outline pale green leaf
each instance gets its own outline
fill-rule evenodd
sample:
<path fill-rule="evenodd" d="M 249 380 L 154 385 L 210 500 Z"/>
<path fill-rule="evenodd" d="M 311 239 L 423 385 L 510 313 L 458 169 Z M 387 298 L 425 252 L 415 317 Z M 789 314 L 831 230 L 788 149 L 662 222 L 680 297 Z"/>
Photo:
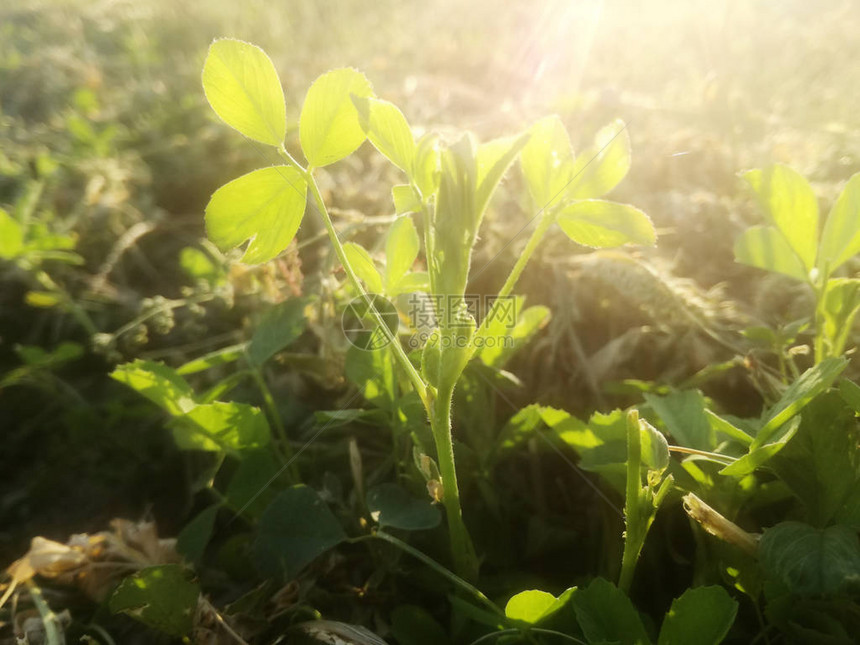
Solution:
<path fill-rule="evenodd" d="M 658 645 L 720 645 L 733 625 L 739 604 L 720 586 L 707 586 L 687 589 L 681 596 L 673 601 L 670 609 L 667 613 L 660 631 Z"/>
<path fill-rule="evenodd" d="M 385 282 L 387 291 L 391 291 L 411 268 L 418 255 L 420 243 L 418 234 L 410 216 L 403 216 L 394 221 L 389 230 L 386 241 L 386 267 Z"/>
<path fill-rule="evenodd" d="M 581 153 L 574 164 L 573 179 L 568 195 L 577 199 L 587 199 L 600 197 L 606 194 L 625 178 L 631 165 L 631 149 L 629 133 L 623 121 L 617 120 L 603 128 L 596 134 L 593 145 Z"/>
<path fill-rule="evenodd" d="M 545 617 L 549 611 L 557 603 L 557 598 L 550 593 L 538 590 L 527 590 L 514 595 L 505 606 L 505 614 L 508 619 L 533 624 L 537 623 Z"/>
<path fill-rule="evenodd" d="M 389 295 L 393 297 L 397 295 L 419 292 L 429 293 L 430 287 L 429 274 L 423 271 L 408 273 L 389 290 Z"/>
<path fill-rule="evenodd" d="M 374 294 L 382 294 L 384 289 L 382 277 L 376 267 L 375 264 L 368 251 L 358 244 L 351 242 L 343 244 L 344 251 L 348 261 L 356 275 L 363 281 L 368 292 Z"/>
<path fill-rule="evenodd" d="M 427 133 L 418 140 L 416 148 L 411 179 L 422 195 L 425 200 L 435 193 L 439 185 L 440 163 L 440 155 L 438 135 L 431 133 Z"/>
<path fill-rule="evenodd" d="M 835 278 L 827 281 L 823 298 L 820 303 L 820 308 L 824 321 L 819 332 L 823 334 L 828 356 L 837 356 L 842 354 L 848 340 L 852 333 L 854 321 L 860 308 L 860 279 Z"/>
<path fill-rule="evenodd" d="M 523 298 L 498 298 L 486 316 L 489 320 L 478 350 L 477 355 L 484 364 L 495 367 L 503 367 L 513 354 L 522 347 L 541 329 L 548 323 L 551 313 L 547 307 L 535 306 L 523 309 Z"/>
<path fill-rule="evenodd" d="M 820 245 L 818 262 L 822 272 L 826 266 L 828 275 L 860 251 L 860 172 L 852 176 L 829 213 L 823 229 Z"/>
<path fill-rule="evenodd" d="M 558 214 L 558 222 L 563 231 L 574 241 L 585 246 L 600 248 L 615 247 L 627 244 L 654 245 L 656 241 L 656 234 L 650 219 L 646 214 L 630 205 L 595 199 L 589 199 L 575 202 L 563 208 Z"/>
<path fill-rule="evenodd" d="M 802 281 L 808 281 L 809 277 L 800 258 L 792 249 L 785 237 L 776 229 L 770 226 L 755 226 L 746 230 L 737 240 L 734 246 L 734 254 L 737 262 L 762 269 L 783 274 Z"/>
<path fill-rule="evenodd" d="M 117 366 L 110 375 L 114 379 L 130 387 L 172 415 L 181 415 L 193 409 L 196 404 L 192 388 L 176 371 L 162 363 L 138 359 L 131 363 L 127 363 Z"/>
<path fill-rule="evenodd" d="M 411 185 L 406 184 L 402 185 L 396 185 L 392 187 L 392 195 L 395 208 L 395 213 L 399 215 L 407 213 L 418 212 L 421 210 L 421 203 Z"/>
<path fill-rule="evenodd" d="M 187 450 L 222 451 L 234 453 L 243 450 L 259 448 L 268 444 L 270 439 L 270 431 L 268 422 L 265 416 L 258 408 L 242 403 L 216 401 L 212 403 L 197 405 L 186 413 L 171 420 L 169 425 L 174 432 L 174 438 L 179 448 Z"/>
<path fill-rule="evenodd" d="M 14 219 L 4 210 L 0 208 L 0 258 L 5 259 L 11 259 L 19 255 L 23 248 L 23 230 L 19 222 Z"/>
<path fill-rule="evenodd" d="M 757 444 L 751 444 L 748 453 L 719 471 L 721 475 L 737 478 L 742 478 L 752 473 L 767 462 L 786 447 L 788 443 L 796 434 L 800 426 L 801 417 L 795 416 L 772 432 L 765 443 Z"/>
<path fill-rule="evenodd" d="M 339 68 L 326 73 L 317 78 L 309 89 L 302 108 L 299 125 L 301 146 L 305 156 L 311 166 L 320 167 L 328 165 L 346 157 L 356 150 L 365 139 L 365 134 L 359 121 L 359 116 L 351 96 L 364 97 L 372 96 L 371 85 L 364 75 L 352 68 Z"/>
<path fill-rule="evenodd" d="M 753 170 L 745 173 L 744 177 L 756 193 L 771 220 L 803 263 L 807 272 L 815 266 L 818 241 L 818 206 L 816 198 L 809 184 L 799 173 L 784 165 L 777 164 L 763 170 Z"/>
<path fill-rule="evenodd" d="M 816 396 L 826 391 L 848 364 L 847 358 L 839 357 L 832 357 L 824 360 L 804 372 L 783 394 L 778 402 L 768 410 L 764 418 L 764 424 L 753 442 L 752 447 L 756 448 L 767 442 L 775 431 L 797 413 Z"/>
<path fill-rule="evenodd" d="M 354 97 L 353 101 L 358 111 L 360 124 L 368 139 L 386 158 L 403 171 L 411 173 L 413 159 L 415 155 L 416 144 L 412 132 L 406 119 L 400 110 L 390 102 L 374 98 Z"/>
<path fill-rule="evenodd" d="M 561 195 L 569 186 L 573 175 L 574 158 L 567 130 L 558 116 L 549 116 L 535 123 L 529 131 L 531 137 L 522 150 L 520 157 L 520 164 L 535 206 L 540 210 L 559 203 Z"/>
<path fill-rule="evenodd" d="M 274 65 L 262 49 L 251 44 L 233 39 L 221 39 L 212 43 L 205 62 L 202 77 L 204 91 L 211 106 L 221 119 L 247 137 L 265 144 L 276 146 L 282 145 L 286 132 L 286 112 L 284 94 Z"/>
<path fill-rule="evenodd" d="M 475 154 L 476 172 L 475 191 L 475 208 L 478 224 L 494 191 L 508 168 L 529 139 L 529 133 L 498 139 L 479 145 Z"/>
<path fill-rule="evenodd" d="M 274 258 L 287 247 L 296 234 L 304 214 L 306 202 L 306 182 L 297 169 L 285 166 L 276 166 L 257 170 L 242 176 L 224 185 L 214 193 L 205 210 L 206 231 L 210 239 L 222 250 L 229 250 L 251 239 L 242 259 L 244 263 L 253 264 L 265 262 Z"/>

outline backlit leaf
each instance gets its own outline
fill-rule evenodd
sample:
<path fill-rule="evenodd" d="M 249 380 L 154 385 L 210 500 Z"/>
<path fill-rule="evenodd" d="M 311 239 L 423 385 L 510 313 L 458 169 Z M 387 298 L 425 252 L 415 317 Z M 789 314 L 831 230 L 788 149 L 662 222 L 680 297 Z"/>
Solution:
<path fill-rule="evenodd" d="M 860 172 L 851 177 L 829 213 L 823 229 L 819 251 L 819 266 L 823 271 L 826 263 L 828 273 L 831 273 L 860 251 Z"/>
<path fill-rule="evenodd" d="M 815 266 L 818 241 L 818 206 L 816 198 L 809 184 L 799 173 L 784 165 L 777 164 L 763 170 L 757 169 L 745 173 L 744 177 L 756 193 L 770 219 L 803 263 L 807 272 Z"/>
<path fill-rule="evenodd" d="M 212 403 L 197 405 L 186 413 L 171 420 L 170 425 L 174 432 L 174 436 L 179 449 L 234 452 L 262 447 L 268 444 L 270 437 L 270 429 L 266 417 L 258 408 L 242 403 L 216 401 Z"/>
<path fill-rule="evenodd" d="M 736 241 L 734 247 L 734 254 L 737 262 L 765 270 L 780 273 L 802 281 L 808 281 L 808 274 L 804 267 L 803 263 L 782 234 L 776 229 L 770 226 L 755 226 L 746 230 Z"/>
<path fill-rule="evenodd" d="M 568 188 L 573 175 L 574 158 L 567 130 L 559 117 L 550 115 L 534 124 L 529 131 L 531 137 L 520 154 L 520 164 L 536 209 L 543 209 L 560 202 L 562 192 Z"/>
<path fill-rule="evenodd" d="M 394 286 L 398 284 L 405 274 L 410 270 L 418 255 L 420 243 L 418 233 L 409 215 L 398 218 L 390 227 L 386 240 L 386 271 L 385 280 L 387 291 L 390 292 Z"/>
<path fill-rule="evenodd" d="M 372 294 L 382 294 L 384 290 L 382 278 L 379 272 L 376 268 L 375 264 L 368 251 L 356 243 L 348 242 L 343 245 L 344 251 L 352 269 L 359 278 L 363 281 L 368 292 Z"/>
<path fill-rule="evenodd" d="M 5 259 L 11 259 L 17 256 L 23 248 L 23 230 L 19 222 L 14 219 L 4 210 L 0 208 L 0 258 Z"/>
<path fill-rule="evenodd" d="M 563 607 L 571 596 L 575 593 L 575 589 L 568 589 L 558 598 L 549 593 L 538 590 L 527 590 L 514 595 L 507 603 L 505 607 L 505 614 L 508 619 L 533 625 L 542 621 Z"/>
<path fill-rule="evenodd" d="M 316 167 L 325 166 L 344 158 L 356 150 L 366 138 L 360 123 L 358 113 L 351 97 L 372 97 L 372 90 L 369 82 L 363 74 L 352 68 L 339 68 L 326 73 L 317 78 L 309 89 L 302 108 L 299 127 L 302 150 L 310 165 Z"/>
<path fill-rule="evenodd" d="M 411 174 L 412 163 L 415 153 L 415 141 L 409 125 L 401 111 L 392 103 L 380 99 L 360 97 L 352 97 L 358 111 L 360 124 L 368 139 L 377 149 L 382 154 L 401 170 Z"/>
<path fill-rule="evenodd" d="M 273 259 L 287 247 L 296 234 L 305 211 L 307 186 L 304 179 L 297 169 L 286 166 L 274 166 L 253 171 L 224 185 L 213 194 L 205 210 L 206 231 L 209 237 L 219 248 L 226 251 L 251 240 L 241 261 L 250 264 L 257 264 Z"/>
<path fill-rule="evenodd" d="M 617 247 L 626 244 L 653 245 L 656 241 L 656 234 L 650 219 L 646 214 L 630 205 L 594 199 L 589 199 L 575 202 L 563 208 L 558 214 L 558 222 L 563 231 L 574 241 L 585 246 L 597 248 Z"/>
<path fill-rule="evenodd" d="M 497 139 L 480 145 L 475 154 L 476 171 L 475 190 L 475 209 L 478 223 L 479 222 L 493 193 L 506 171 L 531 136 L 527 133 L 521 135 Z"/>
<path fill-rule="evenodd" d="M 251 44 L 233 39 L 221 39 L 212 43 L 205 62 L 202 77 L 204 91 L 211 106 L 221 119 L 247 137 L 268 145 L 281 146 L 286 133 L 286 112 L 284 95 L 275 67 L 263 50 Z"/>
<path fill-rule="evenodd" d="M 598 131 L 592 146 L 581 153 L 575 162 L 573 172 L 573 181 L 568 195 L 577 199 L 589 199 L 603 196 L 624 179 L 631 165 L 631 149 L 629 133 L 623 121 L 617 120 Z"/>
<path fill-rule="evenodd" d="M 162 363 L 137 359 L 131 363 L 127 363 L 117 366 L 110 375 L 114 379 L 132 388 L 172 415 L 181 415 L 191 410 L 196 404 L 192 388 L 176 371 Z"/>

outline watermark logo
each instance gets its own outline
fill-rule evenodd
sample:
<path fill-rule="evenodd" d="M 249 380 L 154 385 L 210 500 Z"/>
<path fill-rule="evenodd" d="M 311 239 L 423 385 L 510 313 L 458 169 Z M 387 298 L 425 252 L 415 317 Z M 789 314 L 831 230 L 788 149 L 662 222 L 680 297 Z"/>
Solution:
<path fill-rule="evenodd" d="M 478 347 L 513 347 L 512 331 L 517 323 L 517 299 L 512 296 L 468 295 L 463 296 L 414 293 L 409 295 L 405 315 L 412 333 L 407 340 L 408 346 L 413 349 L 423 347 L 435 329 L 440 327 L 440 316 L 444 316 L 444 328 L 458 330 L 467 330 L 481 320 L 491 332 L 477 337 L 466 334 L 447 335 L 441 339 L 441 343 L 451 343 L 464 347 L 470 343 Z M 342 318 L 342 326 L 345 336 L 353 346 L 365 350 L 382 349 L 398 336 L 401 320 L 396 305 L 377 293 L 355 298 L 347 305 Z M 379 325 L 379 318 L 383 321 L 388 332 Z"/>

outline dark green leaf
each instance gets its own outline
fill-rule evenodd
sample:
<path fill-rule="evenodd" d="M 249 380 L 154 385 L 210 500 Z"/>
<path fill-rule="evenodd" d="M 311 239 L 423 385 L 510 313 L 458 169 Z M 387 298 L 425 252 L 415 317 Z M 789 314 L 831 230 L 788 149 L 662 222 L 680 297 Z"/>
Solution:
<path fill-rule="evenodd" d="M 269 358 L 297 339 L 302 333 L 306 326 L 305 308 L 308 303 L 307 298 L 291 298 L 270 308 L 264 315 L 257 326 L 248 347 L 248 357 L 251 364 L 258 367 L 263 365 Z"/>
<path fill-rule="evenodd" d="M 645 628 L 636 610 L 626 595 L 611 583 L 602 578 L 596 578 L 585 588 L 577 590 L 573 595 L 572 601 L 580 627 L 588 640 L 593 643 L 602 641 L 617 642 L 623 645 L 648 645 L 650 641 Z"/>
<path fill-rule="evenodd" d="M 347 537 L 337 520 L 315 491 L 305 486 L 295 486 L 280 493 L 268 507 L 260 518 L 257 536 L 253 546 L 254 558 L 260 572 L 270 576 L 274 572 L 282 572 L 286 579 L 294 579 L 302 569 L 317 557 L 340 543 Z"/>
<path fill-rule="evenodd" d="M 762 566 L 769 575 L 785 584 L 790 590 L 801 595 L 812 594 L 830 594 L 839 592 L 847 586 L 860 586 L 860 542 L 855 531 L 839 524 L 822 529 L 795 521 L 784 522 L 765 530 L 760 542 L 759 555 Z"/>
<path fill-rule="evenodd" d="M 188 570 L 179 565 L 172 564 L 145 568 L 124 579 L 111 596 L 109 603 L 110 610 L 114 613 L 123 612 L 152 627 L 175 637 L 187 636 L 193 628 L 193 621 L 200 593 L 199 587 Z"/>
<path fill-rule="evenodd" d="M 434 506 L 427 497 L 420 499 L 413 496 L 403 488 L 395 484 L 382 484 L 371 489 L 367 495 L 367 505 L 373 519 L 379 524 L 380 528 L 388 527 L 406 530 L 422 530 L 434 528 L 440 524 L 441 516 L 438 507 Z"/>
<path fill-rule="evenodd" d="M 178 552 L 190 562 L 198 563 L 202 558 L 213 531 L 216 517 L 221 505 L 220 503 L 208 507 L 200 513 L 184 527 L 177 537 L 176 547 Z"/>
<path fill-rule="evenodd" d="M 423 608 L 412 605 L 400 605 L 391 612 L 391 622 L 392 632 L 397 641 L 398 645 L 447 645 L 451 642 L 444 628 Z"/>
<path fill-rule="evenodd" d="M 717 645 L 722 642 L 733 624 L 737 613 L 738 605 L 721 586 L 706 586 L 688 589 L 678 598 L 674 600 L 670 609 L 665 618 L 659 636 L 658 645 Z"/>

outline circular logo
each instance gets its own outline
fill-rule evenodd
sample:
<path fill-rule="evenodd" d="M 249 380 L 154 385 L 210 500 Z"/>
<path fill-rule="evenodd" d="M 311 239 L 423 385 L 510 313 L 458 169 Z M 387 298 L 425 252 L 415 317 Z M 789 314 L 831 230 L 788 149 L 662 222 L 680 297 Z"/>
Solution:
<path fill-rule="evenodd" d="M 380 349 L 388 345 L 397 334 L 399 323 L 399 315 L 395 307 L 389 300 L 377 294 L 369 294 L 365 296 L 359 296 L 350 301 L 344 310 L 342 318 L 342 329 L 350 344 L 362 350 L 370 351 Z M 378 313 L 389 333 L 379 325 L 378 317 L 374 313 Z"/>

